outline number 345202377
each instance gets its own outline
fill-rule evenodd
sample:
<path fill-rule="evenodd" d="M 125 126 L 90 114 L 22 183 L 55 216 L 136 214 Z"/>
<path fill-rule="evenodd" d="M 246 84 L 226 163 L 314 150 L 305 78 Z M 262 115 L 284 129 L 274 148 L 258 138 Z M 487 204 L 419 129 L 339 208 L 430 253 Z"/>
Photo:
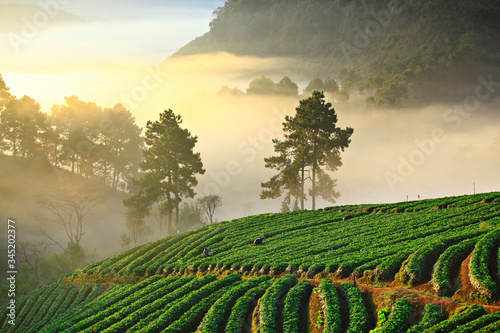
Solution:
<path fill-rule="evenodd" d="M 15 266 L 16 243 L 16 236 L 15 221 L 9 219 L 8 222 L 8 265 L 10 269 L 13 269 Z"/>

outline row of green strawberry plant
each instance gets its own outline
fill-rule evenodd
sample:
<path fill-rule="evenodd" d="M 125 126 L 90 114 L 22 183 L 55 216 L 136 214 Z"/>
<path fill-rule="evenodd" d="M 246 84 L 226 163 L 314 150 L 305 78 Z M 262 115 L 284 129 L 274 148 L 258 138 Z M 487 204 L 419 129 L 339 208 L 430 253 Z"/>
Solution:
<path fill-rule="evenodd" d="M 159 273 L 162 273 L 164 269 L 173 259 L 177 260 L 181 258 L 184 254 L 190 251 L 192 246 L 204 241 L 208 238 L 217 234 L 219 230 L 218 230 L 217 226 L 212 229 L 204 230 L 206 232 L 201 232 L 185 239 L 182 241 L 175 244 L 164 251 L 159 255 L 153 258 L 154 259 L 150 262 L 143 264 L 143 266 L 147 265 L 146 272 L 148 276 Z"/>
<path fill-rule="evenodd" d="M 500 230 L 495 230 L 485 235 L 482 239 L 478 241 L 472 254 L 469 266 L 469 277 L 472 285 L 483 295 L 490 299 L 492 299 L 498 292 L 498 287 L 490 274 L 489 269 L 491 260 L 497 261 L 498 251 L 498 246 L 500 242 Z"/>
<path fill-rule="evenodd" d="M 340 305 L 339 295 L 332 280 L 328 279 L 322 279 L 319 288 L 319 295 L 321 299 L 323 305 L 325 317 L 325 324 L 323 332 L 326 333 L 340 333 L 342 325 Z"/>
<path fill-rule="evenodd" d="M 424 311 L 419 323 L 413 326 L 407 330 L 407 333 L 419 333 L 437 324 L 442 321 L 443 317 L 441 312 L 441 308 L 437 305 L 433 304 L 426 304 L 424 307 Z"/>
<path fill-rule="evenodd" d="M 476 331 L 474 332 L 477 333 L 499 333 L 500 331 L 500 325 L 498 321 L 487 325 Z"/>
<path fill-rule="evenodd" d="M 357 248 L 353 248 L 353 246 L 349 249 L 345 247 L 342 248 L 342 251 L 349 253 L 350 256 L 352 253 L 353 252 L 360 251 L 358 250 L 362 247 L 361 243 Z M 375 239 L 380 237 L 375 232 L 374 237 Z M 265 249 L 267 250 L 271 253 L 273 249 Z M 255 253 L 247 254 L 250 255 L 255 256 Z M 340 232 L 336 234 L 338 235 L 339 234 L 344 234 Z M 297 253 L 295 251 L 295 257 Z M 257 254 L 257 256 L 261 257 L 261 256 Z M 295 247 L 292 247 L 291 245 L 291 247 L 295 249 Z M 370 229 L 373 230 L 373 227 Z M 400 222 L 399 220 L 399 224 L 401 224 Z M 228 260 L 226 261 L 230 261 L 232 260 Z M 323 252 L 322 255 L 324 255 Z M 317 242 L 320 243 L 322 242 Z M 250 252 L 249 250 L 248 252 Z M 281 255 L 280 257 L 282 257 Z M 345 263 L 345 260 L 344 261 Z"/>
<path fill-rule="evenodd" d="M 24 296 L 16 301 L 16 306 L 15 313 L 13 313 L 13 317 L 7 317 L 7 313 L 11 311 L 7 308 L 10 303 L 2 306 L 2 324 L 0 327 L 1 331 L 4 332 L 8 331 L 13 325 L 9 321 L 14 319 L 14 324 L 21 322 L 23 318 L 31 309 L 38 299 L 38 297 L 48 286 L 39 288 L 29 294 Z"/>
<path fill-rule="evenodd" d="M 136 311 L 107 329 L 109 331 L 113 331 L 116 329 L 131 331 L 139 331 L 161 315 L 163 311 L 168 310 L 174 301 L 187 295 L 193 291 L 202 287 L 215 280 L 215 276 L 211 275 L 198 279 L 192 275 L 190 276 L 183 277 L 177 281 L 171 286 L 176 288 L 173 292 L 166 294 Z"/>
<path fill-rule="evenodd" d="M 52 284 L 41 289 L 44 290 L 31 300 L 29 306 L 25 306 L 16 319 L 16 325 L 11 325 L 7 331 L 8 333 L 17 331 L 22 333 L 22 330 L 18 330 L 31 321 L 36 315 L 41 307 L 42 307 L 45 300 L 49 298 L 51 294 L 55 291 L 58 285 Z"/>
<path fill-rule="evenodd" d="M 349 324 L 348 328 L 347 333 L 360 333 L 367 332 L 369 327 L 369 319 L 368 314 L 362 295 L 361 291 L 353 285 L 345 282 L 340 284 L 340 288 L 345 294 L 348 302 L 349 312 Z"/>
<path fill-rule="evenodd" d="M 406 299 L 401 298 L 396 300 L 391 313 L 385 322 L 379 327 L 375 329 L 370 331 L 374 333 L 398 333 L 405 332 L 409 325 L 409 317 L 412 309 L 410 302 Z"/>
<path fill-rule="evenodd" d="M 212 306 L 215 303 L 223 296 L 231 291 L 231 289 L 236 288 L 241 284 L 241 280 L 232 285 L 226 286 L 214 291 L 213 293 L 206 297 L 202 299 L 182 315 L 179 319 L 175 321 L 164 330 L 165 333 L 189 332 L 193 331 L 194 328 L 198 326 L 201 321 L 203 317 Z"/>
<path fill-rule="evenodd" d="M 260 302 L 260 316 L 259 320 L 260 328 L 260 332 L 265 333 L 274 333 L 278 331 L 278 325 L 280 324 L 278 318 L 282 309 L 279 303 L 281 298 L 285 296 L 291 287 L 297 283 L 297 278 L 293 275 L 286 275 L 276 280 L 274 283 L 265 293 Z"/>
<path fill-rule="evenodd" d="M 258 278 L 247 280 L 241 284 L 232 289 L 213 304 L 200 325 L 197 329 L 197 332 L 204 333 L 213 332 L 217 332 L 225 327 L 225 319 L 229 318 L 229 313 L 238 299 L 251 289 L 270 279 L 270 276 L 263 276 Z"/>
<path fill-rule="evenodd" d="M 495 312 L 497 313 L 487 314 L 480 317 L 463 325 L 457 327 L 452 333 L 472 333 L 476 332 L 492 323 L 496 323 L 498 329 L 500 329 L 500 312 Z"/>
<path fill-rule="evenodd" d="M 144 263 L 141 258 L 147 258 L 154 255 L 152 254 L 161 254 L 163 258 L 170 258 L 180 250 L 184 249 L 190 243 L 203 236 L 204 232 L 200 232 L 200 230 L 196 230 L 185 233 L 171 236 L 143 246 L 132 254 L 115 262 L 101 270 L 99 274 L 104 274 L 108 272 L 125 273 L 141 267 Z M 165 243 L 168 247 L 164 247 Z M 188 240 L 188 242 L 184 241 Z"/>
<path fill-rule="evenodd" d="M 488 213 L 488 205 L 472 206 L 472 205 L 449 208 L 444 211 L 430 211 L 406 214 L 356 214 L 352 220 L 342 221 L 342 213 L 325 211 L 297 212 L 286 214 L 267 214 L 250 218 L 224 222 L 181 240 L 174 241 L 176 236 L 171 237 L 162 242 L 153 243 L 130 252 L 125 257 L 121 255 L 95 268 L 102 273 L 118 270 L 122 275 L 134 271 L 140 275 L 146 273 L 150 275 L 160 272 L 181 272 L 190 267 L 203 270 L 209 267 L 220 269 L 237 269 L 251 266 L 259 270 L 264 268 L 278 273 L 294 261 L 306 268 L 316 265 L 311 273 L 327 267 L 343 266 L 343 270 L 348 272 L 358 267 L 357 272 L 362 274 L 362 270 L 377 268 L 381 275 L 391 275 L 401 262 L 400 257 L 384 258 L 378 248 L 383 247 L 395 254 L 402 248 L 417 248 L 421 245 L 413 241 L 427 237 L 434 237 L 437 242 L 441 235 L 451 228 L 475 226 L 480 222 L 473 217 L 479 213 L 484 220 L 500 214 L 497 207 Z M 200 251 L 205 245 L 214 245 L 215 256 L 208 258 L 202 258 Z M 253 238 L 263 234 L 270 236 L 263 247 L 254 247 L 252 243 Z M 402 234 L 396 240 L 393 234 Z M 360 250 L 366 250 L 361 256 Z M 172 242 L 171 247 L 165 244 Z M 427 203 L 437 203 L 431 200 Z M 263 265 L 256 267 L 259 262 Z"/>
<path fill-rule="evenodd" d="M 24 329 L 23 332 L 38 332 L 40 328 L 50 321 L 57 311 L 62 309 L 62 304 L 67 297 L 70 301 L 74 300 L 70 297 L 71 291 L 75 289 L 72 285 L 62 285 L 57 288 L 56 292 L 52 293 L 55 297 L 52 303 L 50 298 L 44 302 L 43 306 L 39 311 L 37 315 L 33 320 L 31 324 Z"/>
<path fill-rule="evenodd" d="M 307 301 L 311 293 L 312 287 L 311 283 L 307 280 L 303 280 L 298 283 L 293 287 L 290 290 L 286 295 L 283 311 L 283 331 L 291 333 L 298 333 L 304 331 L 306 323 L 301 323 L 300 318 L 300 313 L 306 311 L 307 307 Z"/>
<path fill-rule="evenodd" d="M 11 311 L 8 307 L 11 306 L 10 299 L 9 302 L 0 308 L 0 328 L 1 330 L 4 325 L 8 324 L 8 321 L 12 318 L 7 316 Z M 15 315 L 14 311 L 17 311 L 17 312 L 21 311 L 24 306 L 30 298 L 32 294 L 28 294 L 16 299 L 15 300 L 15 310 L 13 308 L 12 311 L 12 315 Z"/>
<path fill-rule="evenodd" d="M 448 247 L 438 259 L 434 267 L 432 282 L 434 290 L 440 295 L 450 295 L 452 291 L 451 271 L 455 268 L 471 253 L 479 239 L 479 237 L 469 239 L 465 240 L 455 245 Z"/>
<path fill-rule="evenodd" d="M 95 315 L 84 320 L 76 325 L 78 330 L 82 332 L 90 332 L 94 330 L 101 332 L 105 329 L 125 318 L 132 313 L 152 302 L 164 294 L 169 293 L 175 290 L 177 286 L 175 284 L 179 277 L 172 277 L 165 279 L 161 279 L 147 286 L 139 291 L 117 303 L 104 309 Z M 75 326 L 71 328 L 75 331 Z"/>
<path fill-rule="evenodd" d="M 171 324 L 178 319 L 187 311 L 204 298 L 209 296 L 220 289 L 230 285 L 241 280 L 241 275 L 237 274 L 232 274 L 219 280 L 216 280 L 185 296 L 173 302 L 166 312 L 163 310 L 160 316 L 151 322 L 140 331 L 143 332 L 157 332 L 166 328 Z"/>
<path fill-rule="evenodd" d="M 108 293 L 101 294 L 103 287 L 99 284 L 94 286 L 93 290 L 81 305 L 74 309 L 73 313 L 59 317 L 55 322 L 43 328 L 41 332 L 47 333 L 56 332 L 61 332 L 67 329 L 81 321 L 93 316 L 100 311 L 132 295 L 136 292 L 139 291 L 151 283 L 162 278 L 161 276 L 155 276 L 134 285 L 127 285 L 123 287 L 119 287 L 112 290 Z"/>
<path fill-rule="evenodd" d="M 232 309 L 224 332 L 229 333 L 242 333 L 246 318 L 250 315 L 253 309 L 256 305 L 258 299 L 260 299 L 266 291 L 272 284 L 275 281 L 268 280 L 253 288 L 248 291 L 240 298 L 237 301 Z"/>
<path fill-rule="evenodd" d="M 475 231 L 474 230 L 465 234 L 460 234 L 447 238 L 440 239 L 434 242 L 429 243 L 416 251 L 410 255 L 407 260 L 407 263 L 401 267 L 401 278 L 407 283 L 411 285 L 422 282 L 422 275 L 429 264 L 436 262 L 440 255 L 449 247 L 469 238 L 478 236 L 484 232 L 479 230 Z"/>
<path fill-rule="evenodd" d="M 452 317 L 437 324 L 423 331 L 422 333 L 444 333 L 453 331 L 457 327 L 465 324 L 482 316 L 486 313 L 483 307 L 477 305 L 473 305 L 469 307 L 464 309 L 460 313 L 456 314 Z"/>

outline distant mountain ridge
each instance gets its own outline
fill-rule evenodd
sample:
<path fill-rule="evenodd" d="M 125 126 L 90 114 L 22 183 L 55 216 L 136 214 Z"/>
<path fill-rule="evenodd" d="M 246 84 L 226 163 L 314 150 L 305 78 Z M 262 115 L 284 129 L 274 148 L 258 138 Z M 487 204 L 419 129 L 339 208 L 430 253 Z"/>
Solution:
<path fill-rule="evenodd" d="M 383 101 L 383 96 L 376 96 L 386 90 L 397 89 L 399 85 L 410 91 L 423 80 L 440 78 L 452 83 L 457 81 L 456 74 L 450 73 L 459 71 L 466 76 L 464 81 L 477 79 L 475 67 L 487 67 L 489 72 L 498 73 L 500 64 L 500 0 L 458 0 L 403 1 L 393 0 L 386 1 L 306 0 L 228 0 L 224 6 L 216 10 L 208 33 L 192 41 L 179 50 L 174 56 L 219 52 L 228 52 L 240 55 L 250 55 L 262 57 L 292 57 L 305 61 L 296 74 L 311 78 L 315 76 L 334 76 L 342 79 L 342 71 L 355 70 L 365 81 L 361 88 L 374 91 L 374 101 Z M 473 74 L 464 73 L 472 67 Z M 435 92 L 434 86 L 427 93 Z M 439 91 L 439 95 L 448 94 Z"/>

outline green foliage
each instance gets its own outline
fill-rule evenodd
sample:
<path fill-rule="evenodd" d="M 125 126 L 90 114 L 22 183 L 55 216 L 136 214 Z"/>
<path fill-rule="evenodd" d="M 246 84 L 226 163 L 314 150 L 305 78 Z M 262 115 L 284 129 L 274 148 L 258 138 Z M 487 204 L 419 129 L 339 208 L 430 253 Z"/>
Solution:
<path fill-rule="evenodd" d="M 286 296 L 284 304 L 283 313 L 283 332 L 296 333 L 301 332 L 305 329 L 303 327 L 304 323 L 300 324 L 300 313 L 307 309 L 307 301 L 311 291 L 312 287 L 310 282 L 306 280 L 300 282 L 289 290 Z"/>
<path fill-rule="evenodd" d="M 249 87 L 246 91 L 248 95 L 254 94 L 261 95 L 269 95 L 274 93 L 275 89 L 275 84 L 271 78 L 268 78 L 264 76 L 259 77 L 261 78 L 256 78 L 250 83 Z"/>
<path fill-rule="evenodd" d="M 325 85 L 322 79 L 318 77 L 312 79 L 308 85 L 305 89 L 305 93 L 310 94 L 314 91 L 324 91 L 325 89 Z"/>
<path fill-rule="evenodd" d="M 339 296 L 335 287 L 332 280 L 328 279 L 323 279 L 320 284 L 320 296 L 325 306 L 325 324 L 323 332 L 326 333 L 339 333 L 341 329 L 341 317 Z"/>
<path fill-rule="evenodd" d="M 457 327 L 452 333 L 468 333 L 481 332 L 480 329 L 485 328 L 491 323 L 495 323 L 495 325 L 489 329 L 495 328 L 499 329 L 500 314 L 498 311 L 497 313 L 493 313 L 482 316 L 466 324 Z"/>
<path fill-rule="evenodd" d="M 263 76 L 260 77 L 253 80 L 249 85 L 249 88 L 245 91 L 249 95 L 273 95 L 294 96 L 298 96 L 298 85 L 294 82 L 287 76 L 284 76 L 278 83 L 274 83 L 273 79 Z"/>
<path fill-rule="evenodd" d="M 196 178 L 196 174 L 205 174 L 201 160 L 200 154 L 193 151 L 198 139 L 187 130 L 180 127 L 182 121 L 181 116 L 174 114 L 172 110 L 165 110 L 157 121 L 148 121 L 145 141 L 148 149 L 143 151 L 144 161 L 139 164 L 144 173 L 142 178 L 134 181 L 138 189 L 133 195 L 123 202 L 139 219 L 150 213 L 151 206 L 156 203 L 160 208 L 161 215 L 168 215 L 170 223 L 174 209 L 176 213 L 176 222 L 178 222 L 180 203 L 183 198 L 191 198 L 195 196 L 194 188 L 198 182 Z"/>
<path fill-rule="evenodd" d="M 260 332 L 265 333 L 275 333 L 278 329 L 278 312 L 281 310 L 278 303 L 281 298 L 285 296 L 290 288 L 298 282 L 294 275 L 286 275 L 278 279 L 277 279 L 271 287 L 265 293 L 260 302 Z"/>
<path fill-rule="evenodd" d="M 426 304 L 424 308 L 424 312 L 422 317 L 420 321 L 417 325 L 412 326 L 406 333 L 418 333 L 424 331 L 424 330 L 433 326 L 440 322 L 443 318 L 442 317 L 441 310 L 439 306 L 434 304 Z"/>
<path fill-rule="evenodd" d="M 147 325 L 143 330 L 145 332 L 156 332 L 164 329 L 181 317 L 183 313 L 184 313 L 200 302 L 200 301 L 218 291 L 218 289 L 231 285 L 237 281 L 241 280 L 241 276 L 237 274 L 232 274 L 219 280 L 216 280 L 200 288 L 173 302 L 172 303 L 168 310 L 161 309 L 161 315 Z M 214 303 L 216 300 L 212 300 Z"/>
<path fill-rule="evenodd" d="M 186 230 L 194 226 L 198 226 L 204 223 L 204 219 L 203 215 L 204 215 L 202 207 L 198 204 L 194 202 L 189 203 L 185 203 L 181 206 L 179 220 L 182 228 Z"/>
<path fill-rule="evenodd" d="M 494 249 L 498 249 L 498 245 L 500 242 L 500 230 L 495 230 L 488 233 L 477 243 L 471 258 L 469 268 L 470 268 L 469 273 L 472 285 L 483 295 L 490 299 L 494 297 L 498 292 L 498 287 L 491 277 L 489 270 L 489 263 L 491 259 L 491 256 L 495 256 L 494 259 L 496 261 L 497 252 L 493 252 Z"/>
<path fill-rule="evenodd" d="M 297 96 L 298 96 L 298 85 L 294 82 L 287 76 L 285 76 L 278 82 L 274 88 L 274 93 L 278 95 Z"/>
<path fill-rule="evenodd" d="M 279 155 L 264 159 L 266 168 L 277 169 L 279 173 L 271 178 L 268 182 L 260 184 L 264 189 L 261 193 L 261 199 L 278 197 L 285 193 L 285 203 L 287 208 L 294 197 L 295 201 L 294 205 L 300 200 L 302 210 L 304 208 L 306 172 L 310 174 L 311 186 L 309 193 L 312 198 L 312 209 L 315 209 L 315 198 L 320 195 L 324 200 L 334 202 L 339 195 L 334 189 L 335 181 L 323 170 L 336 171 L 341 165 L 340 153 L 350 145 L 350 137 L 353 132 L 352 128 L 343 129 L 336 126 L 337 120 L 337 115 L 331 104 L 326 102 L 324 94 L 315 90 L 309 98 L 301 100 L 294 116 L 286 116 L 283 125 L 285 139 L 281 141 L 274 138 L 275 150 Z"/>
<path fill-rule="evenodd" d="M 388 308 L 384 308 L 380 309 L 377 315 L 377 324 L 378 326 L 382 326 L 387 320 L 390 314 L 390 312 Z"/>
<path fill-rule="evenodd" d="M 460 261 L 465 259 L 465 258 L 473 249 L 478 239 L 476 238 L 465 240 L 455 245 L 448 247 L 438 259 L 435 265 L 432 282 L 434 289 L 441 295 L 447 295 L 451 290 L 450 272 L 453 267 L 460 264 Z"/>
<path fill-rule="evenodd" d="M 275 281 L 267 280 L 255 287 L 246 292 L 243 296 L 239 298 L 232 309 L 224 332 L 229 333 L 240 333 L 245 319 L 251 312 L 257 303 L 257 301 L 273 283 Z"/>
<path fill-rule="evenodd" d="M 201 54 L 224 51 L 237 54 L 270 57 L 276 56 L 303 59 L 303 64 L 298 71 L 302 76 L 313 77 L 323 73 L 344 79 L 342 68 L 356 68 L 363 81 L 376 77 L 382 81 L 376 85 L 370 85 L 366 89 L 371 95 L 369 100 L 381 105 L 390 106 L 398 105 L 411 92 L 422 97 L 453 94 L 457 75 L 456 66 L 463 64 L 485 63 L 495 66 L 500 56 L 496 47 L 500 39 L 496 31 L 500 17 L 497 0 L 463 1 L 413 1 L 409 3 L 372 1 L 277 0 L 270 2 L 232 0 L 214 12 L 214 18 L 210 25 L 210 32 L 194 40 L 179 51 L 176 55 Z M 356 83 L 346 79 L 341 97 L 346 100 Z M 430 85 L 437 78 L 451 84 Z M 325 89 L 318 87 L 305 92 Z"/>
<path fill-rule="evenodd" d="M 349 308 L 349 325 L 347 333 L 360 333 L 368 331 L 368 315 L 366 307 L 363 300 L 361 291 L 353 285 L 345 282 L 339 285 L 342 291 L 346 294 L 348 302 Z"/>
<path fill-rule="evenodd" d="M 215 302 L 210 308 L 196 332 L 206 333 L 211 332 L 216 332 L 225 326 L 224 319 L 225 318 L 229 317 L 229 313 L 237 301 L 250 290 L 260 285 L 264 282 L 269 280 L 270 276 L 262 276 L 262 277 L 245 281 L 238 285 L 233 285 L 233 288 L 226 293 Z"/>
<path fill-rule="evenodd" d="M 409 316 L 411 312 L 411 305 L 409 301 L 405 299 L 399 298 L 395 303 L 392 311 L 390 315 L 385 322 L 378 322 L 378 328 L 369 331 L 375 333 L 396 333 L 405 332 L 409 324 Z"/>
<path fill-rule="evenodd" d="M 423 331 L 422 333 L 443 333 L 448 332 L 461 325 L 478 318 L 482 316 L 486 313 L 483 307 L 478 305 L 474 305 L 467 308 L 463 311 L 446 320 L 443 321 Z"/>

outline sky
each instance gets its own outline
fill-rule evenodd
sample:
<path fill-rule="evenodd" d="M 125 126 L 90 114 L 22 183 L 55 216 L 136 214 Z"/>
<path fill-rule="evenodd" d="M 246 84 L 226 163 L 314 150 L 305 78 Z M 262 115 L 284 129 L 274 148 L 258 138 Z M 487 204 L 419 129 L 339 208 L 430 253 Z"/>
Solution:
<path fill-rule="evenodd" d="M 213 10 L 223 5 L 224 1 L 209 1 L 69 0 L 14 1 L 0 0 L 0 74 L 17 98 L 27 94 L 39 102 L 44 112 L 49 112 L 52 105 L 64 103 L 64 97 L 73 95 L 104 107 L 122 103 L 134 113 L 138 125 L 144 129 L 147 120 L 155 120 L 163 110 L 170 109 L 183 117 L 183 125 L 198 137 L 197 149 L 201 154 L 206 174 L 200 177 L 197 192 L 202 195 L 214 192 L 223 196 L 223 205 L 216 214 L 216 219 L 223 220 L 240 217 L 245 214 L 279 211 L 280 200 L 259 200 L 260 184 L 267 181 L 275 172 L 264 168 L 263 158 L 273 155 L 272 139 L 282 136 L 281 123 L 286 114 L 293 114 L 300 98 L 238 97 L 217 95 L 223 84 L 245 90 L 251 80 L 262 75 L 270 77 L 276 82 L 286 74 L 294 59 L 244 57 L 225 54 L 197 55 L 174 59 L 168 57 L 193 39 L 208 32 Z M 497 149 L 500 138 L 496 118 L 489 108 L 499 109 L 500 101 L 491 99 L 481 104 L 473 113 L 459 113 L 454 105 L 433 105 L 424 109 L 388 110 L 372 110 L 363 102 L 364 97 L 353 95 L 348 105 L 333 103 L 339 117 L 339 125 L 355 128 L 351 146 L 342 154 L 343 166 L 334 174 L 341 194 L 337 204 L 393 202 L 472 193 L 474 184 L 477 192 L 497 191 L 499 183 Z M 292 78 L 302 90 L 307 83 Z M 333 205 L 319 200 L 318 208 Z M 470 96 L 464 96 L 463 108 Z M 477 73 L 485 78 L 489 73 Z"/>
<path fill-rule="evenodd" d="M 222 5 L 225 1 L 162 1 L 158 0 L 145 2 L 136 0 L 108 0 L 104 1 L 90 0 L 46 0 L 36 1 L 22 0 L 18 1 L 0 0 L 0 49 L 2 53 L 0 72 L 10 87 L 13 94 L 21 96 L 25 94 L 32 96 L 47 110 L 52 104 L 61 102 L 64 96 L 74 94 L 93 99 L 97 102 L 111 104 L 120 89 L 113 89 L 117 82 L 134 82 L 139 72 L 150 66 L 156 66 L 181 47 L 196 37 L 208 32 L 213 10 Z M 89 86 L 98 81 L 102 81 L 102 85 Z"/>

